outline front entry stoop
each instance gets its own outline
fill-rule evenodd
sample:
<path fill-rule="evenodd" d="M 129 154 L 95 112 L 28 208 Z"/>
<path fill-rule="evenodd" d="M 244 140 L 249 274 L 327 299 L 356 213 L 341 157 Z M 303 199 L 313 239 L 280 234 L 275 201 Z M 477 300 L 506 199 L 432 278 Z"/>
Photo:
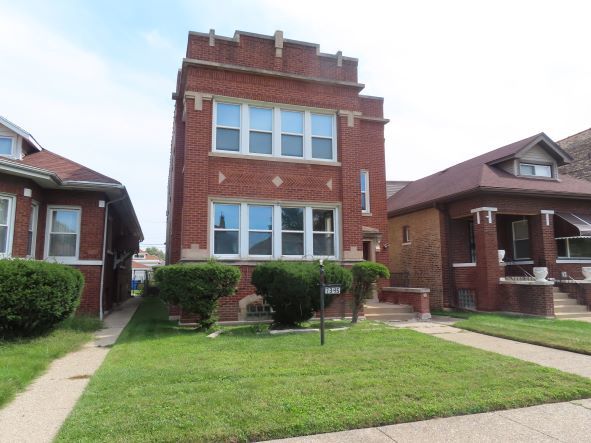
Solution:
<path fill-rule="evenodd" d="M 403 321 L 416 320 L 416 314 L 411 306 L 409 305 L 386 303 L 382 303 L 372 300 L 370 300 L 364 304 L 365 319 L 369 320 L 390 321 Z"/>
<path fill-rule="evenodd" d="M 554 307 L 555 317 L 559 319 L 591 319 L 591 312 L 587 310 L 587 307 L 578 303 L 576 299 L 570 298 L 568 293 L 563 292 L 562 293 L 558 287 L 554 287 L 553 289 Z"/>

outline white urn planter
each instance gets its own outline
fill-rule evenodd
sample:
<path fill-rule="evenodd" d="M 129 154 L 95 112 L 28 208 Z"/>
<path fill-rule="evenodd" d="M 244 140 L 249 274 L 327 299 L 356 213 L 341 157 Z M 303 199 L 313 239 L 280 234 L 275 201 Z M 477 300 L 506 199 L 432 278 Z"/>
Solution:
<path fill-rule="evenodd" d="M 589 281 L 591 281 L 591 267 L 582 267 L 582 273 L 584 277 L 584 280 Z"/>
<path fill-rule="evenodd" d="M 533 270 L 534 277 L 536 281 L 546 281 L 546 278 L 548 274 L 548 268 L 546 267 L 534 267 Z"/>
<path fill-rule="evenodd" d="M 502 263 L 504 259 L 506 252 L 505 250 L 498 250 L 498 255 L 499 263 Z"/>

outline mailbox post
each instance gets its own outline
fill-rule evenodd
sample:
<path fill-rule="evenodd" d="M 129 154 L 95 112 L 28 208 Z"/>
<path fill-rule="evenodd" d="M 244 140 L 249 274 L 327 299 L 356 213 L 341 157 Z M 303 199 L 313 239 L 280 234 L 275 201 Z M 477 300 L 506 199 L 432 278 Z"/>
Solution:
<path fill-rule="evenodd" d="M 325 280 L 324 267 L 323 260 L 320 260 L 320 333 L 321 345 L 324 345 L 325 340 L 324 319 L 324 312 L 325 284 Z"/>

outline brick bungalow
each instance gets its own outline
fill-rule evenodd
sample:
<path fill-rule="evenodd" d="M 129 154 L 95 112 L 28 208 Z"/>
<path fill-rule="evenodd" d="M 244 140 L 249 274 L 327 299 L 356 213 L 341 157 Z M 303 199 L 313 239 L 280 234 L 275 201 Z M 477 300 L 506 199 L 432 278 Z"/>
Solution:
<path fill-rule="evenodd" d="M 560 167 L 560 172 L 575 177 L 591 181 L 591 128 L 568 137 L 558 142 L 559 146 L 567 152 L 573 159 L 569 164 Z"/>
<path fill-rule="evenodd" d="M 121 183 L 43 148 L 28 132 L 0 116 L 0 258 L 18 257 L 59 262 L 76 267 L 85 275 L 85 285 L 81 302 L 78 312 L 102 316 L 129 295 L 131 275 L 131 257 L 138 249 L 143 236 L 127 191 Z"/>
<path fill-rule="evenodd" d="M 567 314 L 585 315 L 591 300 L 590 281 L 582 282 L 582 268 L 591 265 L 591 183 L 559 173 L 559 168 L 568 165 L 573 158 L 546 135 L 542 133 L 487 153 L 406 185 L 388 200 L 389 234 L 392 245 L 389 250 L 395 286 L 423 286 L 431 289 L 430 304 L 432 309 L 453 307 L 486 311 L 508 311 L 547 316 Z M 547 267 L 551 281 L 535 282 L 532 276 L 534 267 Z"/>
<path fill-rule="evenodd" d="M 208 33 L 189 32 L 187 52 L 178 75 L 177 90 L 173 94 L 175 110 L 169 181 L 167 245 L 167 263 L 198 262 L 214 258 L 240 267 L 242 277 L 237 294 L 221 301 L 219 316 L 222 321 L 258 319 L 268 314 L 250 283 L 251 271 L 256 264 L 270 259 L 303 260 L 326 258 L 349 264 L 366 259 L 388 264 L 384 137 L 383 98 L 361 95 L 364 85 L 357 80 L 357 59 L 335 54 L 321 53 L 317 44 L 285 39 L 279 30 L 272 36 L 236 31 L 232 38 L 216 35 L 213 30 Z M 344 315 L 350 306 L 341 298 L 333 302 L 329 315 Z"/>

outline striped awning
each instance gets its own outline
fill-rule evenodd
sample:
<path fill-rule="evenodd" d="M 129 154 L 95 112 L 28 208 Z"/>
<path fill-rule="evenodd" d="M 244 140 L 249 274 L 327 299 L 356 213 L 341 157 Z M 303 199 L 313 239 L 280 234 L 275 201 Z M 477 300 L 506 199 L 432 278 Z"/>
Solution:
<path fill-rule="evenodd" d="M 579 236 L 591 236 L 591 215 L 578 214 L 572 213 L 564 213 L 558 212 L 554 215 L 556 215 L 576 228 L 579 232 Z"/>

